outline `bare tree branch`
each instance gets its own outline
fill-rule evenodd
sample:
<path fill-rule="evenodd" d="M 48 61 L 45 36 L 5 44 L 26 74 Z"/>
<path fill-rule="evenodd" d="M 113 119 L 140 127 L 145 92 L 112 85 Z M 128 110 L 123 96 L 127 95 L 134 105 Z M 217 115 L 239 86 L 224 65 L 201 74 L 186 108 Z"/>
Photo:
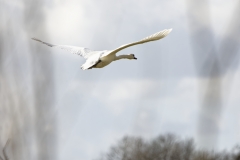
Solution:
<path fill-rule="evenodd" d="M 3 149 L 3 154 L 4 158 L 3 159 L 0 155 L 0 160 L 9 160 L 8 155 L 7 157 L 6 149 L 10 141 L 9 139 L 8 139 Z"/>
<path fill-rule="evenodd" d="M 9 160 L 8 155 L 7 157 L 6 149 L 10 141 L 9 139 L 8 139 L 3 149 L 3 155 L 5 159 L 5 160 Z"/>

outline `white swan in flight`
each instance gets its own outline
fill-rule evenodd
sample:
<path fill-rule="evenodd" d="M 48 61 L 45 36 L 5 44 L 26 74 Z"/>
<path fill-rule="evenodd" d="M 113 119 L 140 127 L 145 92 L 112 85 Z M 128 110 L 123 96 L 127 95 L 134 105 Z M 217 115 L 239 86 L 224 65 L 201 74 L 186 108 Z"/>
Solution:
<path fill-rule="evenodd" d="M 81 67 L 81 69 L 85 70 L 95 68 L 101 68 L 106 66 L 112 62 L 113 61 L 119 60 L 122 59 L 137 59 L 134 54 L 116 56 L 116 53 L 126 48 L 131 46 L 140 44 L 161 39 L 167 36 L 172 30 L 173 29 L 166 29 L 161 31 L 147 37 L 139 41 L 123 45 L 113 50 L 95 51 L 88 49 L 89 48 L 71 46 L 65 45 L 56 45 L 41 41 L 41 40 L 34 38 L 32 38 L 32 39 L 52 47 L 60 48 L 71 52 L 71 53 L 79 55 L 86 59 L 86 61 Z"/>

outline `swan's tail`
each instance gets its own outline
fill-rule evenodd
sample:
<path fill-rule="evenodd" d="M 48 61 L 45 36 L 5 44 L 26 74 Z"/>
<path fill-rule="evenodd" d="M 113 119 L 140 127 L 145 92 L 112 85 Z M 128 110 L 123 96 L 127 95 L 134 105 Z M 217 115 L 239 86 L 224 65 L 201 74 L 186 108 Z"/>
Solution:
<path fill-rule="evenodd" d="M 83 70 L 88 70 L 90 68 L 85 67 L 87 66 L 82 65 L 81 68 Z"/>

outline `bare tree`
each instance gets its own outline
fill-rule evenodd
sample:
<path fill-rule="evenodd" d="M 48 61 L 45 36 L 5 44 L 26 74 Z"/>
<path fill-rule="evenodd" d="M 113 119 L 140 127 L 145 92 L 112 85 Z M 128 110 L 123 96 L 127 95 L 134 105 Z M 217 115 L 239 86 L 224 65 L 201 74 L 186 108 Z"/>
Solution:
<path fill-rule="evenodd" d="M 114 146 L 105 154 L 99 159 L 104 160 L 237 160 L 239 153 L 240 155 L 240 150 L 236 150 L 235 152 L 225 152 L 227 151 L 218 152 L 196 149 L 194 143 L 192 139 L 181 140 L 175 136 L 171 134 L 162 135 L 150 141 L 145 141 L 141 138 L 137 137 L 132 137 L 126 136 Z"/>

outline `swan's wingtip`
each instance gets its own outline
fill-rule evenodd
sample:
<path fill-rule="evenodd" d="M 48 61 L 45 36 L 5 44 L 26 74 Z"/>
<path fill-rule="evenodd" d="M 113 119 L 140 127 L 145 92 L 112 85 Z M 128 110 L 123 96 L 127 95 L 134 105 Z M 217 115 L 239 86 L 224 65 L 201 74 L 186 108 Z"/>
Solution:
<path fill-rule="evenodd" d="M 42 42 L 42 41 L 34 37 L 30 39 L 37 41 Z"/>
<path fill-rule="evenodd" d="M 173 31 L 172 30 L 172 28 L 168 29 L 169 32 Z"/>

